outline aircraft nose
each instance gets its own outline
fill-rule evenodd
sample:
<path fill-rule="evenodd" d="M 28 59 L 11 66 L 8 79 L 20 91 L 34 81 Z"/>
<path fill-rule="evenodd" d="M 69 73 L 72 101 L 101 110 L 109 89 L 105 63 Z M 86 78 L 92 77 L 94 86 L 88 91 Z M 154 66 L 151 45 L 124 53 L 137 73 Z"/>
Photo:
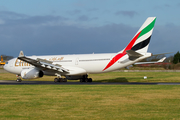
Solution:
<path fill-rule="evenodd" d="M 15 62 L 17 58 L 13 58 L 15 59 L 12 59 L 7 62 L 6 63 L 4 66 L 4 70 L 6 70 L 8 72 L 15 74 L 20 74 L 22 70 L 23 69 L 17 69 L 19 68 L 15 69 L 14 69 L 13 65 Z"/>
<path fill-rule="evenodd" d="M 3 69 L 7 71 L 8 66 L 8 62 L 6 62 L 6 63 L 3 68 L 5 68 Z"/>
<path fill-rule="evenodd" d="M 7 63 L 6 61 L 6 63 L 3 68 L 5 68 L 3 69 L 9 72 L 10 68 L 10 66 L 9 62 L 10 62 L 9 60 Z"/>

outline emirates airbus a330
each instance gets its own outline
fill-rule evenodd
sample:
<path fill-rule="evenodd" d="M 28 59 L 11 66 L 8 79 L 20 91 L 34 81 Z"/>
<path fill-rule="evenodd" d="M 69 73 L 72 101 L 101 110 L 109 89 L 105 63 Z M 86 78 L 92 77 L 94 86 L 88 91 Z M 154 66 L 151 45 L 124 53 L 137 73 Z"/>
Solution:
<path fill-rule="evenodd" d="M 25 56 L 23 52 L 21 51 L 18 57 L 10 60 L 5 64 L 4 69 L 9 72 L 17 75 L 17 81 L 21 83 L 21 78 L 24 79 L 30 79 L 43 77 L 43 75 L 48 75 L 57 76 L 54 80 L 54 82 L 67 82 L 67 78 L 69 80 L 80 80 L 80 82 L 92 82 L 92 78 L 88 78 L 88 74 L 91 74 L 108 72 L 120 69 L 136 63 L 142 60 L 152 56 L 152 53 L 147 52 L 156 19 L 156 17 L 149 17 L 140 28 L 130 42 L 124 49 L 119 52 L 115 53 L 101 54 L 90 54 L 68 55 L 62 55 L 40 56 Z"/>

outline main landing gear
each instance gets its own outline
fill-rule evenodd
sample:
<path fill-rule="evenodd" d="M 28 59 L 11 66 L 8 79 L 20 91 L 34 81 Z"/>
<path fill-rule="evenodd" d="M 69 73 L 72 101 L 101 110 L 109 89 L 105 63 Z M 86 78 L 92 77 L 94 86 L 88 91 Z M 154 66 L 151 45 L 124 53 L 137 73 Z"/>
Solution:
<path fill-rule="evenodd" d="M 54 79 L 55 84 L 57 82 L 67 82 L 67 79 L 72 80 L 76 80 L 80 79 L 81 84 L 83 82 L 92 82 L 92 78 L 88 78 L 88 75 L 78 76 L 66 76 L 66 78 L 60 78 L 62 77 L 58 74 L 56 74 L 57 76 L 58 77 Z"/>
<path fill-rule="evenodd" d="M 82 79 L 80 79 L 80 82 L 92 82 L 92 78 L 88 78 L 88 75 L 84 75 Z"/>
<path fill-rule="evenodd" d="M 80 79 L 80 82 L 92 82 L 92 78 L 87 78 L 85 79 Z"/>
<path fill-rule="evenodd" d="M 60 74 L 56 73 L 55 75 L 57 75 L 57 78 L 54 79 L 55 84 L 57 82 L 67 82 L 67 79 L 66 78 L 62 78 Z"/>

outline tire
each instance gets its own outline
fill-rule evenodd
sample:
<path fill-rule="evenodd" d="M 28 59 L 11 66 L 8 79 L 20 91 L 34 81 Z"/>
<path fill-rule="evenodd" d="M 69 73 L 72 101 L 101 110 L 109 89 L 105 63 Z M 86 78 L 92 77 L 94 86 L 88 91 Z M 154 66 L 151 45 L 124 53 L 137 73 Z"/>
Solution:
<path fill-rule="evenodd" d="M 67 79 L 65 78 L 64 77 L 63 82 L 67 82 Z"/>
<path fill-rule="evenodd" d="M 89 82 L 89 79 L 87 78 L 86 77 L 85 82 Z"/>
<path fill-rule="evenodd" d="M 92 82 L 92 78 L 90 78 L 89 77 L 88 82 Z"/>
<path fill-rule="evenodd" d="M 55 78 L 54 81 L 56 84 L 58 82 L 58 78 Z"/>
<path fill-rule="evenodd" d="M 65 80 L 63 78 L 59 78 L 59 82 L 63 82 Z"/>
<path fill-rule="evenodd" d="M 15 80 L 18 82 L 19 82 L 23 81 L 20 79 Z"/>

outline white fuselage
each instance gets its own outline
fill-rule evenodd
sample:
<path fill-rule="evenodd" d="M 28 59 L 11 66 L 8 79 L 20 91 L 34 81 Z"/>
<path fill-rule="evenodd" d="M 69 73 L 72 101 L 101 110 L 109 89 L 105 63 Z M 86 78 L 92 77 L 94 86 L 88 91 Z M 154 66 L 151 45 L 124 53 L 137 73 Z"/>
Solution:
<path fill-rule="evenodd" d="M 35 59 L 39 58 L 54 62 L 52 63 L 54 64 L 58 64 L 65 68 L 70 70 L 69 73 L 61 74 L 62 75 L 81 75 L 99 73 L 108 72 L 120 69 L 135 63 L 136 62 L 151 56 L 151 53 L 147 53 L 143 56 L 139 58 L 134 61 L 129 60 L 129 58 L 127 54 L 125 55 L 117 61 L 111 66 L 105 70 L 104 69 L 107 65 L 112 59 L 113 57 L 117 55 L 117 53 L 112 53 L 110 54 L 88 54 L 70 55 L 61 55 L 43 56 L 26 56 L 33 59 Z M 25 69 L 29 69 L 35 67 L 23 61 L 19 60 L 16 58 L 15 58 L 11 60 L 4 66 L 4 69 L 8 71 L 9 72 L 19 75 L 20 75 L 22 70 Z M 44 70 L 44 73 L 47 75 L 55 75 L 55 73 L 53 72 L 48 72 L 48 70 Z"/>

